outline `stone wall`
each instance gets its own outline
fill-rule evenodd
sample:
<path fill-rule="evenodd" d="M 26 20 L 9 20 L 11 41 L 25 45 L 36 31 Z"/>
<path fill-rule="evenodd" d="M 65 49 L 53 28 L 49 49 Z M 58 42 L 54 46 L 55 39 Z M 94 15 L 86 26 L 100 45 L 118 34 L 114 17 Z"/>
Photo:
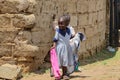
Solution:
<path fill-rule="evenodd" d="M 69 13 L 71 17 L 71 21 L 70 23 L 74 28 L 76 32 L 83 32 L 86 36 L 86 41 L 82 42 L 81 44 L 81 48 L 79 52 L 80 58 L 82 58 L 82 59 L 86 57 L 94 54 L 95 53 L 100 51 L 106 44 L 105 40 L 106 24 L 106 7 L 107 1 L 105 0 L 36 0 L 37 2 L 36 10 L 35 14 L 37 22 L 36 23 L 36 27 L 33 28 L 37 28 L 38 32 L 40 31 L 38 30 L 44 30 L 39 32 L 41 33 L 38 34 L 43 34 L 43 32 L 45 36 L 46 34 L 46 38 L 40 39 L 42 38 L 37 38 L 38 41 L 35 43 L 40 45 L 43 44 L 44 42 L 44 46 L 46 43 L 50 43 L 53 41 L 51 41 L 53 36 L 51 28 L 50 25 L 52 21 L 53 16 L 57 16 L 55 17 L 57 18 L 61 15 L 65 13 Z M 49 44 L 45 46 L 49 46 Z M 36 31 L 35 32 L 37 35 Z M 52 35 L 48 35 L 51 34 L 52 34 Z M 46 49 L 45 52 L 46 54 Z M 43 37 L 42 35 L 41 37 Z M 40 42 L 41 44 L 39 44 Z M 49 47 L 48 48 L 49 50 Z"/>
<path fill-rule="evenodd" d="M 106 21 L 106 0 L 35 0 L 0 0 L 0 64 L 8 63 L 13 64 L 15 64 L 23 67 L 24 71 L 29 71 L 36 70 L 44 61 L 44 59 L 48 52 L 52 44 L 52 40 L 54 33 L 51 26 L 52 21 L 54 16 L 57 18 L 64 13 L 69 13 L 71 17 L 71 21 L 70 24 L 74 27 L 76 32 L 83 32 L 86 36 L 86 41 L 85 41 L 81 43 L 81 48 L 79 52 L 80 58 L 84 58 L 92 55 L 95 53 L 100 51 L 105 45 L 106 41 L 105 41 Z"/>
<path fill-rule="evenodd" d="M 24 71 L 28 71 L 37 69 L 38 67 L 35 65 L 40 64 L 40 57 L 35 57 L 38 56 L 39 51 L 39 47 L 36 46 L 32 44 L 32 39 L 31 30 L 34 26 L 35 28 L 35 23 L 36 19 L 34 13 L 33 13 L 35 10 L 35 6 L 36 2 L 33 0 L 0 0 L 0 65 L 1 65 L 6 63 L 15 64 L 19 66 L 23 67 Z"/>

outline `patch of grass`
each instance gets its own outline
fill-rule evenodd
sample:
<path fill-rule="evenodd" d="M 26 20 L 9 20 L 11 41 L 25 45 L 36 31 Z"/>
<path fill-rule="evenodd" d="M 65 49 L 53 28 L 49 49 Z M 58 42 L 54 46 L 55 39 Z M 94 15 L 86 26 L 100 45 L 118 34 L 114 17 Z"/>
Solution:
<path fill-rule="evenodd" d="M 83 66 L 88 64 L 92 64 L 92 63 L 96 64 L 101 62 L 102 65 L 107 65 L 110 61 L 115 60 L 116 60 L 120 59 L 120 50 L 115 52 L 110 52 L 105 49 L 101 51 L 102 52 L 97 53 L 92 56 L 89 57 L 85 59 L 80 61 L 80 66 Z"/>
<path fill-rule="evenodd" d="M 120 59 L 120 50 L 118 52 L 117 50 L 115 57 L 113 58 L 117 60 Z"/>

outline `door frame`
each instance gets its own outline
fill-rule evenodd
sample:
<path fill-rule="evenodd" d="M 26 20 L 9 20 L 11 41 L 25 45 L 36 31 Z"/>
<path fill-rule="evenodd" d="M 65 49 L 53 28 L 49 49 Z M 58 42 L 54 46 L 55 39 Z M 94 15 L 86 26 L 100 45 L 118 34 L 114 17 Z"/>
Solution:
<path fill-rule="evenodd" d="M 110 30 L 109 35 L 109 45 L 114 47 L 118 47 L 119 45 L 119 30 L 118 32 L 119 28 L 119 21 L 120 21 L 119 17 L 120 15 L 118 15 L 120 11 L 118 11 L 118 1 L 120 4 L 120 1 L 118 0 L 110 0 L 110 25 L 109 32 Z"/>

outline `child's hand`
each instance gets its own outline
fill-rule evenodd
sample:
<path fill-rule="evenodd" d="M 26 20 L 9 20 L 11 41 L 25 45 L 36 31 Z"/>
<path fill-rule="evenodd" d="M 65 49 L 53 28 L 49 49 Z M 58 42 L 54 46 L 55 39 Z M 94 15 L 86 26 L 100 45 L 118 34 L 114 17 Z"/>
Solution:
<path fill-rule="evenodd" d="M 52 46 L 51 49 L 55 48 L 55 46 Z"/>
<path fill-rule="evenodd" d="M 51 46 L 51 49 L 55 48 L 56 44 L 54 41 L 52 48 Z"/>

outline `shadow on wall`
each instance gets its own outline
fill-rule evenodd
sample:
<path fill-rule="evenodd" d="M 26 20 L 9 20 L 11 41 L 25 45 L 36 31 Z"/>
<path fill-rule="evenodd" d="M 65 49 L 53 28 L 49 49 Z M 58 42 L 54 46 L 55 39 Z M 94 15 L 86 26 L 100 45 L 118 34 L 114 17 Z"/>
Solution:
<path fill-rule="evenodd" d="M 45 73 L 45 72 L 50 70 L 51 66 L 50 59 L 50 50 L 49 50 L 44 59 L 44 61 L 42 65 L 38 68 L 39 69 L 34 72 L 37 74 L 41 74 Z"/>

